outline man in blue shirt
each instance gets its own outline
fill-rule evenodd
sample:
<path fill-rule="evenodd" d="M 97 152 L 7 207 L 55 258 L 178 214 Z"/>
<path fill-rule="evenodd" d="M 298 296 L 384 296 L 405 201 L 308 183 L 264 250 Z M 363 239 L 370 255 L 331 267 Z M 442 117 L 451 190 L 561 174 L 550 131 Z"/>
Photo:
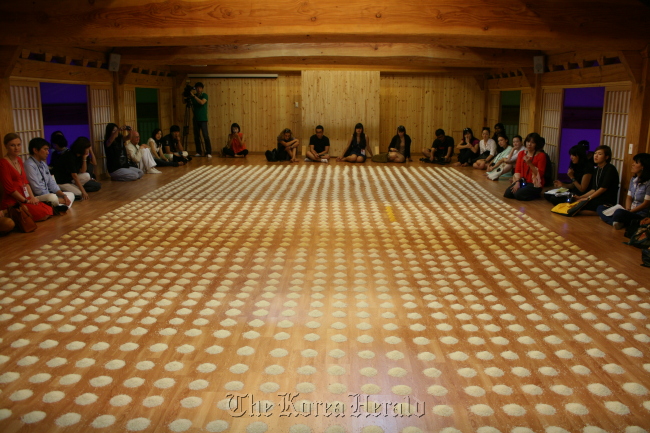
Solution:
<path fill-rule="evenodd" d="M 39 201 L 49 203 L 54 207 L 57 212 L 62 213 L 70 207 L 76 198 L 72 192 L 63 192 L 59 187 L 51 174 L 47 165 L 47 160 L 49 153 L 49 143 L 43 138 L 38 137 L 31 140 L 28 147 L 30 154 L 24 164 L 26 175 L 29 183 L 35 196 Z"/>

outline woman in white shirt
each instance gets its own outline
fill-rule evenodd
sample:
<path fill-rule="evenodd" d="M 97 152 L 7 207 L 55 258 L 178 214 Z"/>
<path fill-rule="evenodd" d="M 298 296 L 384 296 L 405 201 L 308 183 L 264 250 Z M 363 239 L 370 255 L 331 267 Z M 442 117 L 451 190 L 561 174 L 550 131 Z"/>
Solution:
<path fill-rule="evenodd" d="M 490 137 L 490 127 L 483 127 L 482 132 L 482 139 L 479 143 L 479 154 L 474 161 L 473 167 L 481 170 L 485 170 L 490 162 L 496 155 L 497 146 L 495 141 Z"/>

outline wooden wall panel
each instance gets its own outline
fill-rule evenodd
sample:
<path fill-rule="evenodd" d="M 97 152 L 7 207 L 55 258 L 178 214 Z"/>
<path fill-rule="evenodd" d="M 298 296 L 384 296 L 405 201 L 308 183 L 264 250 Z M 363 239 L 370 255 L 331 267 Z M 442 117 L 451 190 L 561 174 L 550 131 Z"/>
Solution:
<path fill-rule="evenodd" d="M 277 136 L 281 130 L 288 127 L 300 138 L 300 122 L 299 107 L 295 107 L 295 102 L 300 103 L 300 75 L 280 75 L 277 79 L 237 78 L 219 78 L 201 79 L 205 86 L 204 90 L 209 96 L 208 102 L 209 130 L 213 153 L 218 154 L 225 145 L 232 123 L 238 123 L 245 137 L 250 152 L 262 152 L 275 146 Z M 192 154 L 194 150 L 194 139 L 190 120 L 189 150 Z"/>
<path fill-rule="evenodd" d="M 625 176 L 624 165 L 625 158 L 627 151 L 627 138 L 629 111 L 631 95 L 631 91 L 630 87 L 607 87 L 605 93 L 601 134 L 601 144 L 609 146 L 612 150 L 612 156 L 611 163 L 617 168 L 620 178 L 625 178 L 629 183 L 629 176 Z M 627 194 L 628 184 L 621 184 L 620 191 L 625 193 L 618 196 L 623 197 Z"/>
<path fill-rule="evenodd" d="M 29 141 L 33 138 L 38 137 L 43 137 L 43 126 L 40 91 L 40 87 L 38 82 L 20 82 L 12 80 L 10 89 L 11 97 L 11 104 L 13 115 L 14 132 L 20 135 L 22 143 L 21 157 L 24 158 L 29 155 L 28 148 Z"/>
<path fill-rule="evenodd" d="M 380 76 L 379 71 L 302 71 L 302 84 L 301 88 L 302 102 L 302 140 L 304 145 L 308 144 L 308 139 L 314 132 L 314 128 L 319 124 L 324 126 L 325 134 L 329 137 L 331 146 L 330 154 L 334 156 L 341 156 L 353 131 L 356 123 L 362 123 L 370 139 L 370 145 L 373 149 L 379 145 L 380 135 Z"/>
<path fill-rule="evenodd" d="M 528 133 L 533 132 L 530 131 L 531 115 L 532 109 L 531 111 L 532 94 L 530 90 L 522 90 L 521 96 L 520 107 L 520 112 L 519 129 L 518 134 L 525 138 Z"/>
<path fill-rule="evenodd" d="M 169 131 L 170 126 L 173 124 L 173 113 L 172 92 L 172 88 L 171 87 L 167 88 L 159 88 L 159 115 L 160 123 L 159 127 L 163 130 L 163 135 L 166 135 Z"/>
<path fill-rule="evenodd" d="M 490 128 L 492 135 L 494 132 L 494 125 L 500 122 L 501 114 L 501 91 L 497 90 L 490 90 L 488 96 L 488 125 L 486 125 Z"/>
<path fill-rule="evenodd" d="M 112 98 L 113 90 L 111 86 L 99 86 L 91 85 L 89 91 L 89 107 L 91 127 L 91 138 L 93 146 L 93 151 L 96 157 L 98 166 L 98 174 L 103 174 L 107 173 L 105 158 L 105 153 L 103 144 L 106 126 L 109 123 L 113 122 L 112 115 Z"/>
<path fill-rule="evenodd" d="M 558 152 L 560 140 L 560 136 L 563 104 L 563 89 L 544 89 L 542 100 L 542 121 L 540 135 L 545 138 L 546 144 L 543 150 L 549 155 L 554 167 L 554 171 L 558 165 Z"/>
<path fill-rule="evenodd" d="M 124 115 L 124 124 L 130 126 L 135 129 L 137 128 L 137 120 L 136 101 L 135 88 L 130 86 L 124 86 L 124 99 L 123 103 Z"/>
<path fill-rule="evenodd" d="M 441 128 L 458 143 L 462 138 L 462 130 L 466 127 L 471 127 L 478 138 L 483 122 L 484 93 L 474 77 L 435 76 L 382 75 L 381 82 L 380 151 L 385 152 L 399 125 L 405 126 L 408 134 L 412 140 L 412 154 L 415 159 L 423 147 L 430 147 L 435 137 L 436 129 Z"/>

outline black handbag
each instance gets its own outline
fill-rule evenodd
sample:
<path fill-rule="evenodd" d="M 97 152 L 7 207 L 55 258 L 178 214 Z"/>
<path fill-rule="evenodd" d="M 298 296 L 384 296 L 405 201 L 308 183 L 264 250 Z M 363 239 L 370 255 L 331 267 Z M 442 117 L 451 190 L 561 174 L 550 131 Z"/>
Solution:
<path fill-rule="evenodd" d="M 633 246 L 642 249 L 646 249 L 650 248 L 650 225 L 646 224 L 639 227 L 636 231 L 632 236 L 628 242 L 624 242 L 625 244 Z"/>

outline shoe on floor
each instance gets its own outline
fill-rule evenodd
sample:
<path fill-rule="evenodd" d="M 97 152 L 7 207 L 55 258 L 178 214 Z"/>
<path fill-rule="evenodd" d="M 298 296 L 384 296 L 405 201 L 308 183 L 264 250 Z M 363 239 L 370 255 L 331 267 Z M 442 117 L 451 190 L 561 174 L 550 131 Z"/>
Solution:
<path fill-rule="evenodd" d="M 615 230 L 620 230 L 624 228 L 625 228 L 625 224 L 621 223 L 623 222 L 613 222 L 613 224 L 612 225 Z"/>
<path fill-rule="evenodd" d="M 329 161 L 330 160 L 326 158 L 322 158 L 321 161 L 323 163 L 328 163 Z"/>
<path fill-rule="evenodd" d="M 209 159 L 213 157 L 212 156 L 211 154 L 207 154 L 207 158 Z"/>
<path fill-rule="evenodd" d="M 53 208 L 53 210 L 55 215 L 65 215 L 69 208 L 65 205 L 58 205 Z"/>
<path fill-rule="evenodd" d="M 161 174 L 162 172 L 153 167 L 151 168 L 146 172 L 149 174 Z"/>
<path fill-rule="evenodd" d="M 304 160 L 305 162 L 309 162 L 311 160 L 307 157 L 305 157 Z"/>
<path fill-rule="evenodd" d="M 203 156 L 199 153 L 197 153 L 193 156 L 196 157 L 200 157 Z"/>

